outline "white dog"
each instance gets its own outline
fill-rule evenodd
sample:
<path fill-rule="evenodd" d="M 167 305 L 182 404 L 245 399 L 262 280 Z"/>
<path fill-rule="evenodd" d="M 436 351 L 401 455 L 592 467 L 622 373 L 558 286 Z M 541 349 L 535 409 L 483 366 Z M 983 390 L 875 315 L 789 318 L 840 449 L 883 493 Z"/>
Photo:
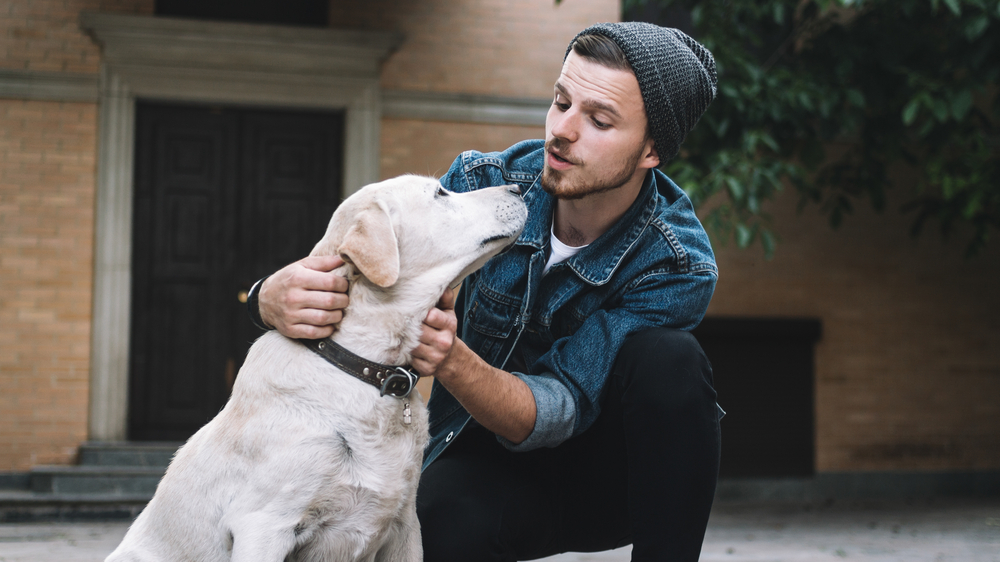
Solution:
<path fill-rule="evenodd" d="M 152 499 L 107 561 L 415 561 L 423 559 L 415 499 L 423 448 L 427 440 L 426 410 L 420 398 L 399 397 L 381 394 L 377 386 L 349 376 L 302 343 L 270 331 L 252 345 L 227 406 L 178 451 Z M 528 214 L 515 186 L 504 186 L 463 194 L 447 192 L 436 179 L 404 176 L 365 187 L 346 200 L 335 212 L 325 235 L 311 255 L 340 254 L 348 264 L 341 269 L 350 281 L 350 304 L 332 341 L 374 364 L 406 365 L 418 340 L 422 321 L 444 291 L 517 239 Z M 395 376 L 389 386 L 406 392 L 416 376 L 390 371 Z M 326 340 L 322 347 L 337 347 Z"/>

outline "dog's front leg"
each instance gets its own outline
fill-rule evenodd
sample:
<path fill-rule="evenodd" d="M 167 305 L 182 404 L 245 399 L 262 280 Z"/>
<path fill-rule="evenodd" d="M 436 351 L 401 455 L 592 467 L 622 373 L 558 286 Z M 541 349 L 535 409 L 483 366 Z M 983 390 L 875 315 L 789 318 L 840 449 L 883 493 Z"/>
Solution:
<path fill-rule="evenodd" d="M 284 525 L 277 518 L 258 512 L 245 515 L 231 527 L 233 539 L 233 546 L 231 562 L 283 562 L 295 547 L 295 539 L 294 530 Z"/>
<path fill-rule="evenodd" d="M 414 509 L 393 525 L 389 539 L 379 550 L 375 557 L 375 562 L 421 562 L 423 557 L 420 527 Z"/>

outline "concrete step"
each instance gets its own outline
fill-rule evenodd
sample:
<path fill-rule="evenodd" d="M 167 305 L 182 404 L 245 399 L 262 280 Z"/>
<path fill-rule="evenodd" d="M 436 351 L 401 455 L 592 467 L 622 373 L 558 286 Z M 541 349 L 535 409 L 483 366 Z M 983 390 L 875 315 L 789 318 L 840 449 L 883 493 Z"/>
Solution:
<path fill-rule="evenodd" d="M 149 495 L 109 495 L 89 494 L 81 495 L 67 494 L 37 493 L 26 491 L 0 490 L 0 523 L 23 523 L 27 522 L 131 520 L 138 516 L 150 499 Z"/>
<path fill-rule="evenodd" d="M 165 472 L 165 467 L 94 466 L 79 465 L 77 466 L 37 466 L 32 469 L 29 476 L 30 481 L 29 488 L 31 492 L 40 493 L 83 495 L 144 495 L 151 498 L 160 480 Z"/>
<path fill-rule="evenodd" d="M 9 476 L 0 481 L 0 522 L 55 521 L 134 518 L 152 497 L 158 484 L 180 443 L 140 443 L 132 442 L 112 443 L 88 442 L 79 447 L 79 465 L 67 466 L 36 466 L 27 473 Z"/>
<path fill-rule="evenodd" d="M 87 466 L 167 467 L 173 456 L 182 444 L 173 442 L 86 442 L 79 447 L 79 464 Z"/>

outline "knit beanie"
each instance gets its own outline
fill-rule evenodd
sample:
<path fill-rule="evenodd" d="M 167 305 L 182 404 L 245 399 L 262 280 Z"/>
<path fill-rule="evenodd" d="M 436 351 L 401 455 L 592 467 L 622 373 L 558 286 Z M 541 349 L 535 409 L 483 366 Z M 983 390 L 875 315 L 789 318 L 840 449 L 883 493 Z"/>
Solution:
<path fill-rule="evenodd" d="M 564 58 L 568 56 L 577 38 L 586 35 L 602 35 L 614 41 L 621 49 L 636 75 L 645 107 L 651 134 L 662 163 L 666 163 L 678 153 L 681 144 L 715 96 L 717 79 L 714 57 L 706 48 L 681 31 L 643 22 L 598 23 L 582 31 L 571 41 Z"/>

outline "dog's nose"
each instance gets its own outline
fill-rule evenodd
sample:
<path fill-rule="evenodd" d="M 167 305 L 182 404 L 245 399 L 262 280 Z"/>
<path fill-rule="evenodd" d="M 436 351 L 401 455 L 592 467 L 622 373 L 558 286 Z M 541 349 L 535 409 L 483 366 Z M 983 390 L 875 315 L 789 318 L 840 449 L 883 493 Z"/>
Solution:
<path fill-rule="evenodd" d="M 521 192 L 520 188 L 516 185 L 508 185 L 507 188 L 508 192 L 509 192 L 515 195 L 519 195 L 522 193 Z"/>

